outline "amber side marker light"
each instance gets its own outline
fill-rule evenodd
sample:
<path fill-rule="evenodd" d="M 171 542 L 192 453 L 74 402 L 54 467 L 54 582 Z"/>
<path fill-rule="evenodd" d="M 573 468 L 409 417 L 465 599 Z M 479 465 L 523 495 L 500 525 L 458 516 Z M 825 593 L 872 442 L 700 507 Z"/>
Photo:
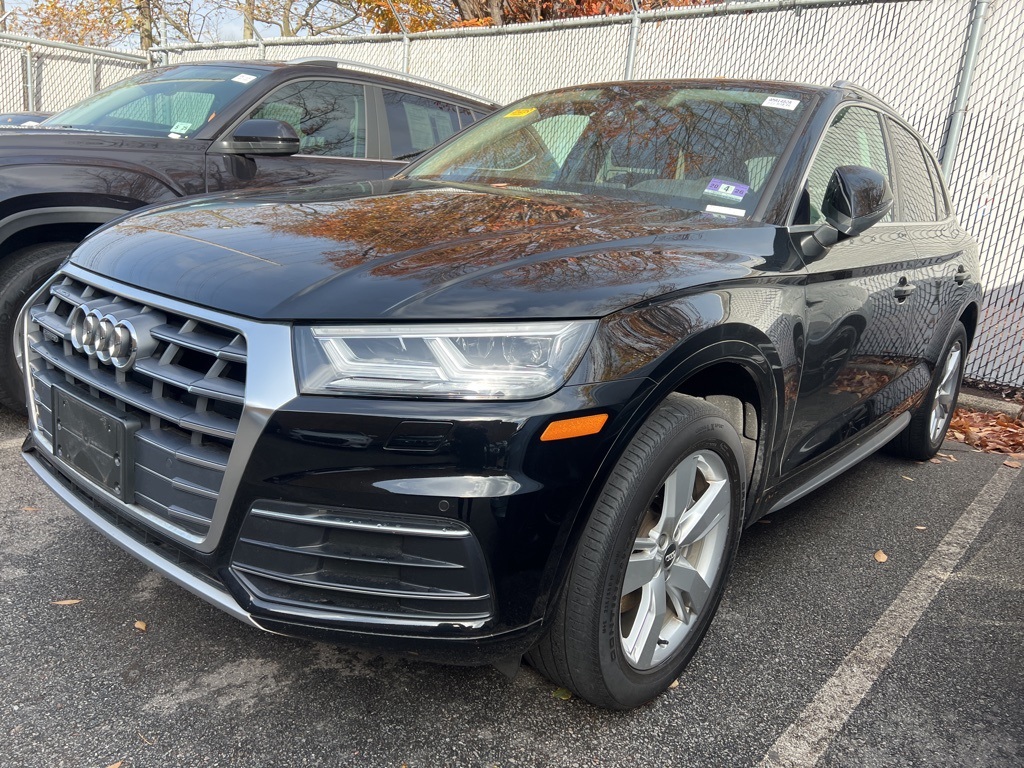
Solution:
<path fill-rule="evenodd" d="M 608 414 L 598 414 L 594 415 L 555 421 L 549 424 L 540 437 L 540 441 L 553 441 L 595 434 L 599 432 L 608 420 Z"/>

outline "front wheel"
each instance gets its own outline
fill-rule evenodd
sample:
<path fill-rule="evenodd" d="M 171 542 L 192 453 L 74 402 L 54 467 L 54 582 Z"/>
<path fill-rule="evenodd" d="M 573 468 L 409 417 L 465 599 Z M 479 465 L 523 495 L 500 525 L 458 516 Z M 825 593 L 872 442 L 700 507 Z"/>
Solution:
<path fill-rule="evenodd" d="M 540 672 L 594 704 L 613 709 L 629 709 L 654 698 L 675 680 L 695 652 L 717 609 L 738 544 L 744 501 L 744 462 L 740 439 L 722 411 L 701 400 L 676 394 L 670 396 L 640 429 L 615 466 L 586 525 L 572 561 L 551 625 L 528 659 Z"/>
<path fill-rule="evenodd" d="M 16 354 L 18 341 L 16 324 L 21 310 L 28 300 L 56 270 L 75 247 L 75 242 L 53 242 L 33 245 L 22 248 L 7 255 L 0 264 L 0 404 L 17 413 L 25 413 L 26 407 L 23 380 Z"/>

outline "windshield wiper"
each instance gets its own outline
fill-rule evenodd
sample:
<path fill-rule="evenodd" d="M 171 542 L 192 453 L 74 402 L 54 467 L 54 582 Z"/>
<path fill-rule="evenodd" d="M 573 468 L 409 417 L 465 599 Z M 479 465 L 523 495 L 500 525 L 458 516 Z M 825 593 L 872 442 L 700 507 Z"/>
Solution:
<path fill-rule="evenodd" d="M 404 160 L 413 158 L 418 156 L 422 154 L 428 150 L 424 149 L 422 150 L 418 150 L 410 153 L 406 153 L 395 157 L 394 160 Z"/>
<path fill-rule="evenodd" d="M 85 127 L 66 124 L 41 123 L 32 127 L 43 128 L 51 128 L 81 132 L 96 133 L 112 135 L 127 135 L 119 132 L 90 127 Z"/>

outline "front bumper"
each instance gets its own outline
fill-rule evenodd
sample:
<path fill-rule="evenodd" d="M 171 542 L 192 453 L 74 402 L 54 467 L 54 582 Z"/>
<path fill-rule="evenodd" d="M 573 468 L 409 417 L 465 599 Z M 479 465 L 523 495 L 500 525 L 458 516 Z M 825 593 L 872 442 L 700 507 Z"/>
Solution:
<path fill-rule="evenodd" d="M 114 542 L 173 581 L 245 623 L 269 631 L 405 653 L 452 663 L 485 663 L 526 651 L 539 637 L 550 600 L 560 584 L 578 516 L 599 480 L 617 435 L 645 380 L 569 386 L 540 401 L 496 403 L 406 401 L 296 395 L 291 369 L 290 328 L 209 316 L 202 318 L 244 335 L 248 347 L 245 399 L 215 497 L 206 492 L 208 521 L 183 530 L 175 520 L 190 520 L 187 504 L 168 505 L 171 517 L 163 517 L 93 481 L 56 451 L 57 409 L 36 408 L 24 456 L 35 472 L 71 507 Z M 195 475 L 195 482 L 177 476 L 195 466 L 196 455 L 179 433 L 195 419 L 187 415 L 162 438 L 162 411 L 137 427 L 139 471 L 167 482 L 178 500 L 208 475 Z M 539 435 L 553 419 L 606 411 L 611 419 L 600 434 L 555 442 L 540 442 Z M 39 343 L 60 344 L 36 335 L 36 348 L 26 345 L 30 390 L 52 380 L 54 397 L 68 389 L 51 368 L 40 376 Z M 133 292 L 129 299 L 185 316 L 200 310 L 153 295 Z M 101 278 L 77 272 L 75 278 L 101 284 Z M 124 287 L 105 284 L 100 287 L 123 294 Z M 133 400 L 120 406 L 138 411 Z"/>
<path fill-rule="evenodd" d="M 32 469 L 67 504 L 113 542 L 166 577 L 247 625 L 277 633 L 413 655 L 425 659 L 462 664 L 487 663 L 524 652 L 539 639 L 548 602 L 560 582 L 562 555 L 572 537 L 572 528 L 612 434 L 542 445 L 536 437 L 554 415 L 579 411 L 556 409 L 554 400 L 522 405 L 545 414 L 509 420 L 469 421 L 472 447 L 455 438 L 446 452 L 397 454 L 385 448 L 398 425 L 408 421 L 400 417 L 323 411 L 324 404 L 354 406 L 351 401 L 301 398 L 272 416 L 250 455 L 231 455 L 244 464 L 222 536 L 213 550 L 206 554 L 170 539 L 53 455 L 50 446 L 29 435 L 22 454 Z M 346 568 L 325 568 L 318 551 L 347 540 L 362 527 L 362 553 L 380 561 L 383 552 L 393 563 L 354 574 Z M 396 561 L 413 557 L 452 564 L 454 576 L 442 584 L 427 584 Z M 409 528 L 418 520 L 421 533 L 433 534 L 439 524 L 457 535 L 440 541 L 461 546 L 466 553 L 422 549 L 423 539 Z M 295 528 L 294 518 L 315 517 L 317 531 L 295 533 L 303 540 L 289 541 L 265 526 L 269 523 Z M 352 423 L 365 425 L 368 418 L 374 425 L 367 445 L 324 446 L 334 434 L 342 443 L 352 439 Z M 445 587 L 459 602 L 440 599 L 433 605 L 410 591 L 431 587 Z M 341 512 L 346 523 L 333 542 L 318 529 Z M 395 541 L 375 547 L 365 538 L 388 526 L 392 520 Z M 358 401 L 368 411 L 380 404 Z"/>

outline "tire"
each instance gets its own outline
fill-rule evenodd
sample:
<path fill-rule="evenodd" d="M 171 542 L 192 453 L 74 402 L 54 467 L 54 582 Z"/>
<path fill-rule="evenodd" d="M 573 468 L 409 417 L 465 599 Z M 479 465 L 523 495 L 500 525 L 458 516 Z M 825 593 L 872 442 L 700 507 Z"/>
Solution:
<path fill-rule="evenodd" d="M 743 517 L 745 472 L 742 447 L 736 431 L 719 409 L 699 399 L 673 394 L 657 409 L 626 448 L 612 472 L 584 528 L 549 627 L 527 658 L 538 671 L 596 706 L 621 710 L 640 706 L 666 689 L 678 676 L 697 649 L 718 606 L 736 551 Z"/>
<path fill-rule="evenodd" d="M 889 444 L 892 453 L 909 458 L 923 461 L 932 458 L 940 449 L 954 412 L 964 372 L 967 350 L 967 336 L 963 325 L 958 321 L 954 326 L 940 357 L 924 400 L 918 407 L 906 429 Z"/>
<path fill-rule="evenodd" d="M 16 322 L 22 308 L 27 301 L 57 269 L 77 244 L 69 242 L 52 242 L 28 246 L 12 252 L 0 262 L 0 404 L 17 413 L 26 413 L 25 396 L 21 370 L 16 357 Z"/>

